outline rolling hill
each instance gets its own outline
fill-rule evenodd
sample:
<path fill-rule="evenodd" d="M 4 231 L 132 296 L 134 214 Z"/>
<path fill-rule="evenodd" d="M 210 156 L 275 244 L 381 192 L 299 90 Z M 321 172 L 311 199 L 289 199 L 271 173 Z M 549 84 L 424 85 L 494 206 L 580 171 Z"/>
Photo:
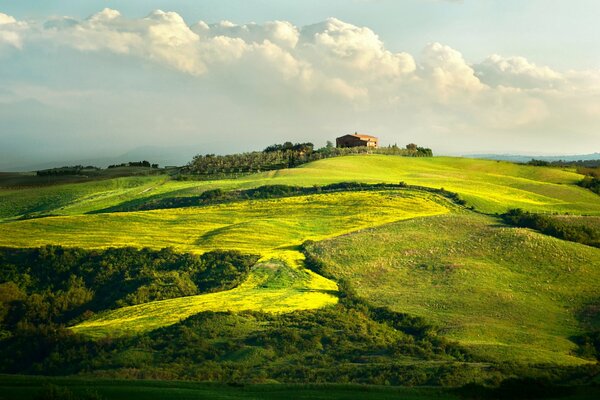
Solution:
<path fill-rule="evenodd" d="M 446 157 L 418 158 L 377 155 L 364 155 L 324 159 L 294 168 L 211 181 L 175 180 L 167 176 L 127 177 L 80 183 L 0 190 L 0 247 L 22 248 L 55 245 L 85 249 L 133 246 L 158 250 L 168 246 L 177 252 L 200 254 L 213 250 L 234 250 L 261 256 L 244 283 L 230 290 L 172 298 L 84 314 L 85 308 L 78 308 L 74 319 L 65 319 L 69 334 L 103 345 L 117 339 L 136 346 L 136 340 L 163 340 L 161 335 L 191 335 L 199 314 L 230 313 L 236 325 L 256 317 L 251 334 L 219 325 L 213 330 L 233 335 L 227 340 L 242 340 L 240 349 L 221 350 L 223 366 L 238 362 L 239 351 L 257 352 L 255 356 L 242 356 L 262 365 L 309 362 L 299 356 L 275 357 L 273 349 L 260 347 L 254 338 L 274 323 L 260 314 L 299 316 L 290 340 L 295 343 L 311 335 L 302 318 L 335 318 L 321 323 L 335 331 L 339 318 L 348 318 L 347 335 L 357 343 L 376 336 L 379 347 L 360 357 L 345 348 L 347 371 L 394 361 L 407 368 L 422 364 L 433 370 L 445 361 L 468 375 L 444 382 L 478 382 L 508 373 L 487 370 L 506 363 L 586 368 L 594 363 L 589 352 L 584 354 L 576 339 L 598 328 L 596 313 L 600 283 L 600 249 L 550 237 L 528 229 L 508 227 L 495 214 L 517 207 L 534 212 L 581 215 L 573 227 L 595 224 L 600 213 L 600 197 L 576 184 L 583 177 L 569 169 L 527 166 L 503 162 Z M 368 183 L 394 183 L 397 187 L 342 188 L 337 191 L 260 199 L 239 198 L 218 204 L 124 212 L 124 206 L 149 204 L 155 200 L 197 196 L 211 189 L 238 190 L 276 184 L 309 187 L 352 181 Z M 336 343 L 330 338 L 311 344 L 317 351 L 308 358 L 319 366 L 319 350 Z M 442 188 L 457 193 L 466 205 L 427 188 Z M 161 349 L 127 350 L 124 354 L 153 354 Z M 22 291 L 30 291 L 34 285 L 23 278 Z M 432 382 L 428 371 L 414 382 Z M 201 346 L 221 346 L 219 339 Z M 309 264 L 315 260 L 322 264 L 319 269 Z M 22 295 L 0 288 L 15 298 Z M 136 368 L 145 368 L 143 362 L 135 361 Z"/>
<path fill-rule="evenodd" d="M 210 189 L 245 189 L 259 186 L 280 184 L 304 186 L 321 185 L 337 182 L 356 181 L 371 183 L 404 181 L 409 184 L 446 189 L 460 194 L 469 204 L 484 212 L 503 212 L 510 208 L 520 207 L 529 211 L 600 215 L 600 205 L 595 194 L 576 185 L 582 176 L 569 169 L 547 168 L 513 164 L 509 162 L 445 157 L 412 158 L 377 155 L 363 155 L 332 158 L 309 163 L 296 168 L 249 175 L 238 178 L 215 181 L 179 181 L 156 177 L 133 177 L 74 185 L 62 185 L 24 189 L 0 189 L 0 219 L 12 219 L 27 215 L 74 215 L 99 210 L 128 202 L 139 203 L 153 199 L 196 195 Z"/>

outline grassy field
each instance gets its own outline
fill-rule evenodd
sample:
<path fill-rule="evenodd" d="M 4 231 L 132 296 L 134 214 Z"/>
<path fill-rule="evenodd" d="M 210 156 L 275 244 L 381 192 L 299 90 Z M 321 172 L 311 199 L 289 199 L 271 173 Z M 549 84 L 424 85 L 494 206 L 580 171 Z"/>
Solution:
<path fill-rule="evenodd" d="M 229 400 L 237 399 L 258 400 L 320 399 L 327 400 L 349 400 L 359 398 L 367 400 L 400 399 L 414 400 L 437 399 L 441 400 L 460 399 L 448 390 L 436 388 L 387 388 L 379 386 L 351 385 L 304 385 L 258 384 L 238 387 L 221 384 L 172 381 L 125 380 L 15 376 L 0 376 L 1 400 L 17 400 L 38 399 L 41 393 L 48 393 L 51 389 L 48 385 L 54 385 L 54 389 L 65 390 L 77 395 L 86 395 L 95 394 L 101 398 L 120 399 L 128 400 L 132 398 L 189 400 L 194 399 Z M 572 397 L 575 399 L 588 397 Z"/>
<path fill-rule="evenodd" d="M 496 161 L 447 157 L 413 158 L 371 155 L 359 157 L 342 157 L 324 160 L 308 164 L 296 169 L 283 170 L 272 174 L 270 178 L 273 182 L 303 185 L 310 185 L 319 181 L 328 183 L 333 181 L 356 180 L 363 182 L 394 182 L 403 181 L 412 185 L 419 185 L 437 188 L 441 187 L 458 193 L 479 210 L 485 212 L 503 212 L 509 208 L 523 208 L 531 211 L 585 214 L 600 215 L 600 202 L 595 194 L 574 184 L 584 177 L 571 171 L 554 168 L 543 168 Z"/>
<path fill-rule="evenodd" d="M 354 400 L 358 398 L 368 400 L 428 400 L 432 399 L 441 400 L 478 399 L 482 397 L 446 388 L 422 387 L 416 388 L 375 386 L 371 385 L 333 384 L 298 385 L 292 384 L 256 384 L 236 386 L 214 383 L 152 380 L 121 380 L 78 377 L 70 378 L 35 376 L 20 376 L 0 375 L 1 400 L 19 400 L 38 399 L 50 393 L 68 394 L 96 399 L 121 399 L 128 400 L 132 398 L 188 400 L 197 399 L 226 400 L 287 400 L 291 399 L 308 400 Z M 526 395 L 509 397 L 514 399 L 550 398 L 566 400 L 585 400 L 598 398 L 599 389 L 594 387 L 573 387 L 568 392 L 549 396 L 531 397 Z"/>
<path fill-rule="evenodd" d="M 337 278 L 346 280 L 362 297 L 379 306 L 388 306 L 395 310 L 423 317 L 441 327 L 443 334 L 458 341 L 486 359 L 571 364 L 587 362 L 574 356 L 575 345 L 568 338 L 581 332 L 581 325 L 576 316 L 583 306 L 597 300 L 600 283 L 600 249 L 555 239 L 526 229 L 502 227 L 494 218 L 468 213 L 412 219 L 324 241 L 314 246 L 313 250 L 328 266 L 328 272 Z"/>
<path fill-rule="evenodd" d="M 95 338 L 136 334 L 177 323 L 181 320 L 203 311 L 232 311 L 255 310 L 277 313 L 319 308 L 337 303 L 337 284 L 305 269 L 293 268 L 280 261 L 271 261 L 258 264 L 253 270 L 249 279 L 239 286 L 228 291 L 151 302 L 119 309 L 102 313 L 72 328 L 76 332 Z"/>
<path fill-rule="evenodd" d="M 268 200 L 257 200 L 210 206 L 125 213 L 61 216 L 0 223 L 0 246 L 15 247 L 35 247 L 47 244 L 89 248 L 100 248 L 125 246 L 146 247 L 158 249 L 170 246 L 179 251 L 202 252 L 213 249 L 231 249 L 260 254 L 266 257 L 275 253 L 290 251 L 307 239 L 318 240 L 381 224 L 403 219 L 448 212 L 449 202 L 439 197 L 412 191 L 352 192 L 305 196 Z"/>
<path fill-rule="evenodd" d="M 123 213 L 84 214 L 127 202 L 156 198 L 195 195 L 211 188 L 233 189 L 275 184 L 310 186 L 345 181 L 406 183 L 456 191 L 478 210 L 491 213 L 518 207 L 532 211 L 600 215 L 599 196 L 575 184 L 583 177 L 569 170 L 518 165 L 504 162 L 444 157 L 420 158 L 369 155 L 334 158 L 311 163 L 298 168 L 251 175 L 242 178 L 217 181 L 175 181 L 166 176 L 128 177 L 74 184 L 21 189 L 0 189 L 0 247 L 34 247 L 49 244 L 88 248 L 132 246 L 159 249 L 168 246 L 182 252 L 200 253 L 216 249 L 231 249 L 263 256 L 247 282 L 232 291 L 153 302 L 101 313 L 73 329 L 96 337 L 146 331 L 173 323 L 203 310 L 264 310 L 274 312 L 316 308 L 335 303 L 336 283 L 302 269 L 299 245 L 306 240 L 324 241 L 315 249 L 331 266 L 334 277 L 346 279 L 367 299 L 402 312 L 421 316 L 442 326 L 447 337 L 454 338 L 488 359 L 575 364 L 585 362 L 571 354 L 576 346 L 567 338 L 581 332 L 575 316 L 582 306 L 597 299 L 600 282 L 600 250 L 554 239 L 523 229 L 502 228 L 496 220 L 457 208 L 445 199 L 419 190 L 332 193 L 265 200 L 256 200 L 208 206 Z M 47 214 L 57 216 L 20 220 L 15 218 Z"/>
<path fill-rule="evenodd" d="M 337 302 L 337 298 L 329 292 L 337 290 L 336 284 L 300 268 L 298 262 L 302 257 L 297 248 L 305 239 L 320 240 L 366 228 L 413 217 L 446 213 L 452 206 L 447 200 L 430 194 L 410 191 L 340 193 L 267 200 L 248 201 L 214 206 L 141 212 L 52 217 L 9 222 L 0 225 L 0 246 L 17 247 L 29 247 L 47 244 L 89 248 L 132 246 L 158 249 L 169 246 L 178 250 L 198 253 L 214 249 L 230 249 L 262 255 L 264 261 L 275 260 L 284 261 L 266 263 L 254 269 L 249 280 L 239 287 L 230 291 L 149 303 L 109 312 L 79 326 L 75 329 L 93 336 L 115 335 L 148 330 L 175 323 L 197 312 L 208 310 L 259 310 L 279 312 L 320 307 Z"/>
<path fill-rule="evenodd" d="M 0 219 L 13 219 L 23 215 L 73 215 L 102 209 L 126 202 L 142 202 L 147 199 L 196 195 L 205 190 L 218 187 L 224 189 L 249 188 L 271 184 L 282 184 L 308 186 L 345 181 L 358 181 L 371 183 L 404 181 L 412 185 L 419 185 L 445 189 L 457 192 L 479 210 L 486 212 L 503 212 L 510 208 L 521 208 L 531 211 L 600 215 L 600 202 L 594 193 L 575 184 L 584 177 L 567 169 L 537 167 L 485 160 L 446 157 L 416 158 L 376 155 L 364 155 L 333 158 L 310 163 L 297 168 L 250 175 L 241 178 L 216 181 L 175 181 L 166 176 L 131 177 L 75 184 L 23 189 L 0 189 Z"/>

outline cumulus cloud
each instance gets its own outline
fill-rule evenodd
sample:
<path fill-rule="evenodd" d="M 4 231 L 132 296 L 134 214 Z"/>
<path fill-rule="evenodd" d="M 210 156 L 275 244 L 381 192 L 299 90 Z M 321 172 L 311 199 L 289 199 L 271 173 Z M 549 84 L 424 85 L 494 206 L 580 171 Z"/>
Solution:
<path fill-rule="evenodd" d="M 484 86 L 480 80 L 476 76 L 473 68 L 467 64 L 461 53 L 448 46 L 443 45 L 439 43 L 431 43 L 424 49 L 422 57 L 422 64 L 424 72 L 424 79 L 430 81 L 439 91 L 443 96 L 455 91 L 465 93 L 482 90 Z"/>
<path fill-rule="evenodd" d="M 488 84 L 494 86 L 507 86 L 521 88 L 554 88 L 564 84 L 564 77 L 559 73 L 546 66 L 538 66 L 523 57 L 505 57 L 495 54 L 485 59 L 482 63 L 476 65 L 477 77 Z"/>
<path fill-rule="evenodd" d="M 0 46 L 7 45 L 16 48 L 22 48 L 22 38 L 21 34 L 26 28 L 26 23 L 17 21 L 14 17 L 8 15 L 0 12 Z"/>
<path fill-rule="evenodd" d="M 65 17 L 26 23 L 0 12 L 0 44 L 26 52 L 29 44 L 60 52 L 67 49 L 83 56 L 106 54 L 116 59 L 158 67 L 193 80 L 198 92 L 190 95 L 190 103 L 207 96 L 228 98 L 229 106 L 253 110 L 261 104 L 269 103 L 269 111 L 294 119 L 314 114 L 321 124 L 335 125 L 335 121 L 365 121 L 391 136 L 399 129 L 404 132 L 416 132 L 441 142 L 455 135 L 479 136 L 485 141 L 487 131 L 517 139 L 524 134 L 539 140 L 541 135 L 554 135 L 557 141 L 561 134 L 599 128 L 600 71 L 559 71 L 532 62 L 523 57 L 506 57 L 494 54 L 477 63 L 468 62 L 459 51 L 441 43 L 427 44 L 419 55 L 390 51 L 372 29 L 355 25 L 333 18 L 314 24 L 300 27 L 286 21 L 239 24 L 228 21 L 209 23 L 202 21 L 189 24 L 177 13 L 157 10 L 142 18 L 126 18 L 118 11 L 107 8 L 85 19 Z M 151 85 L 165 78 L 157 73 Z"/>

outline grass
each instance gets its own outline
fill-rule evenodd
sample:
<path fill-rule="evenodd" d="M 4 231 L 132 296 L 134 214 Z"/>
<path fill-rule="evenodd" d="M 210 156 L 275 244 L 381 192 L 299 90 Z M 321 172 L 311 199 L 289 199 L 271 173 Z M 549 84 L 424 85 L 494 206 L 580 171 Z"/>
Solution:
<path fill-rule="evenodd" d="M 409 184 L 448 189 L 458 193 L 479 210 L 487 213 L 502 212 L 510 208 L 521 208 L 533 211 L 600 215 L 600 202 L 595 194 L 575 185 L 584 177 L 571 171 L 554 168 L 544 168 L 494 161 L 447 157 L 413 158 L 372 155 L 370 156 L 342 157 L 324 160 L 308 164 L 300 168 L 279 171 L 271 179 L 280 183 L 284 182 L 302 185 L 314 184 L 316 180 L 326 181 L 355 180 L 363 182 L 393 182 L 404 181 Z"/>
<path fill-rule="evenodd" d="M 195 313 L 208 310 L 256 310 L 279 312 L 322 307 L 336 302 L 337 298 L 329 292 L 337 290 L 336 284 L 322 277 L 299 268 L 302 255 L 297 248 L 305 239 L 319 240 L 394 221 L 421 216 L 447 213 L 452 206 L 446 199 L 426 193 L 410 191 L 382 191 L 378 192 L 355 192 L 313 195 L 270 200 L 258 200 L 211 206 L 141 212 L 51 217 L 9 222 L 0 225 L 0 246 L 17 247 L 32 247 L 48 244 L 88 248 L 100 248 L 126 246 L 160 248 L 171 246 L 177 250 L 198 253 L 214 249 L 230 249 L 262 254 L 263 261 L 278 260 L 256 267 L 247 282 L 232 291 L 153 302 L 108 312 L 78 326 L 74 329 L 92 336 L 118 335 L 145 331 L 172 324 Z"/>
<path fill-rule="evenodd" d="M 344 181 L 359 181 L 369 183 L 404 181 L 412 185 L 419 185 L 456 191 L 472 205 L 484 212 L 504 212 L 511 208 L 522 208 L 529 211 L 600 215 L 600 202 L 597 195 L 575 184 L 584 177 L 568 169 L 538 167 L 494 161 L 448 157 L 417 158 L 377 155 L 364 155 L 332 158 L 311 163 L 296 168 L 249 175 L 241 178 L 215 181 L 174 181 L 165 176 L 131 177 L 75 184 L 23 189 L 0 189 L 0 220 L 13 219 L 23 215 L 41 215 L 45 214 L 72 215 L 99 210 L 127 202 L 142 202 L 148 199 L 196 195 L 206 190 L 218 187 L 224 189 L 249 188 L 271 184 L 284 184 L 304 186 L 319 185 Z"/>
<path fill-rule="evenodd" d="M 351 384 L 284 384 L 270 383 L 262 384 L 230 385 L 219 383 L 154 380 L 128 380 L 76 377 L 61 377 L 0 375 L 1 400 L 25 400 L 42 398 L 54 389 L 54 393 L 66 392 L 75 396 L 84 396 L 103 399 L 128 400 L 132 398 L 188 400 L 197 399 L 224 400 L 286 400 L 290 399 L 309 400 L 353 400 L 358 398 L 368 400 L 387 400 L 391 399 L 420 400 L 436 399 L 441 400 L 479 399 L 478 395 L 467 395 L 453 389 L 429 387 L 393 387 Z M 597 387 L 571 387 L 567 394 L 560 393 L 553 396 L 543 396 L 534 398 L 554 398 L 566 400 L 580 400 L 597 399 L 599 391 Z M 516 399 L 533 398 L 525 394 Z"/>
<path fill-rule="evenodd" d="M 88 248 L 100 248 L 130 246 L 159 249 L 170 246 L 178 250 L 198 253 L 214 249 L 231 249 L 254 253 L 258 252 L 265 256 L 287 250 L 294 251 L 293 247 L 308 239 L 319 240 L 372 226 L 417 216 L 432 215 L 448 212 L 449 202 L 439 197 L 412 191 L 390 192 L 392 191 L 338 193 L 267 200 L 257 200 L 210 206 L 125 213 L 61 216 L 0 223 L 0 246 L 15 247 L 35 247 L 48 244 Z"/>
<path fill-rule="evenodd" d="M 360 296 L 379 306 L 388 306 L 395 310 L 423 317 L 439 326 L 444 335 L 458 341 L 486 359 L 500 361 L 552 362 L 562 364 L 577 364 L 587 362 L 574 356 L 575 346 L 568 338 L 581 332 L 581 325 L 576 316 L 581 308 L 597 299 L 600 285 L 600 249 L 555 239 L 529 230 L 501 226 L 494 218 L 468 213 L 462 213 L 412 219 L 324 241 L 316 245 L 313 250 L 328 266 L 328 272 L 336 278 L 347 280 Z"/>
<path fill-rule="evenodd" d="M 583 177 L 569 170 L 518 165 L 505 162 L 446 157 L 420 158 L 367 155 L 327 159 L 294 168 L 219 181 L 174 181 L 165 176 L 132 177 L 26 189 L 0 189 L 0 246 L 33 247 L 48 244 L 94 248 L 132 246 L 158 249 L 169 246 L 176 250 L 197 253 L 215 249 L 233 249 L 262 255 L 262 262 L 245 283 L 232 291 L 149 303 L 100 314 L 74 329 L 95 336 L 141 332 L 176 322 L 194 313 L 206 310 L 265 310 L 278 312 L 319 307 L 334 303 L 335 283 L 303 270 L 298 245 L 306 240 L 326 240 L 319 247 L 320 254 L 331 264 L 336 277 L 348 279 L 360 294 L 377 303 L 431 320 L 443 327 L 445 333 L 489 359 L 576 364 L 584 361 L 570 354 L 575 349 L 568 336 L 581 332 L 575 314 L 584 303 L 594 301 L 600 282 L 600 250 L 552 239 L 527 230 L 498 227 L 492 218 L 458 211 L 445 199 L 419 191 L 349 192 L 241 202 L 211 206 L 124 213 L 84 214 L 122 203 L 153 198 L 194 195 L 216 187 L 230 189 L 275 184 L 306 186 L 356 180 L 369 183 L 404 181 L 412 185 L 440 187 L 457 192 L 479 210 L 491 213 L 519 207 L 529 211 L 600 215 L 599 196 L 575 184 Z M 22 215 L 58 214 L 58 216 L 15 221 Z"/>
<path fill-rule="evenodd" d="M 127 400 L 132 398 L 189 400 L 194 399 L 229 400 L 237 399 L 258 400 L 318 399 L 327 400 L 349 400 L 359 398 L 367 400 L 376 400 L 391 399 L 422 400 L 435 398 L 440 400 L 461 398 L 447 390 L 436 388 L 406 388 L 359 385 L 303 385 L 281 384 L 255 384 L 236 387 L 231 385 L 195 382 L 147 380 L 125 380 L 21 376 L 0 376 L 1 399 L 16 399 L 23 400 L 40 398 L 40 394 L 49 391 L 49 385 L 68 390 L 76 395 L 97 394 L 100 398 L 121 399 Z"/>
<path fill-rule="evenodd" d="M 337 303 L 337 297 L 333 294 L 338 290 L 335 283 L 305 269 L 292 268 L 281 262 L 272 261 L 261 263 L 254 268 L 250 278 L 241 285 L 232 290 L 208 294 L 170 299 L 126 307 L 102 313 L 72 328 L 73 331 L 95 338 L 136 334 L 174 324 L 185 318 L 204 311 L 233 311 L 256 310 L 278 313 L 320 308 Z"/>

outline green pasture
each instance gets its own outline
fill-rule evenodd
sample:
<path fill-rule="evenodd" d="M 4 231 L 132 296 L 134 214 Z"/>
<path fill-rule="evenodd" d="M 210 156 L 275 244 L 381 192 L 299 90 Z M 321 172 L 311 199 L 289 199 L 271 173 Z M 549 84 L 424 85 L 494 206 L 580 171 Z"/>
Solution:
<path fill-rule="evenodd" d="M 142 202 L 149 199 L 196 195 L 205 190 L 217 188 L 227 189 L 242 189 L 273 184 L 282 184 L 304 186 L 320 185 L 344 181 L 356 181 L 371 183 L 404 181 L 409 184 L 445 189 L 457 192 L 472 205 L 484 212 L 503 212 L 510 208 L 521 208 L 531 211 L 600 215 L 600 202 L 597 195 L 575 184 L 584 177 L 568 169 L 528 166 L 499 161 L 446 157 L 417 158 L 379 155 L 362 155 L 331 158 L 307 164 L 297 168 L 274 171 L 245 176 L 240 178 L 215 181 L 177 181 L 165 176 L 131 177 L 75 184 L 70 184 L 21 189 L 0 189 L 0 220 L 17 218 L 23 215 L 74 215 L 103 209 L 127 202 Z"/>
<path fill-rule="evenodd" d="M 296 248 L 307 239 L 319 240 L 403 219 L 446 213 L 452 205 L 445 199 L 434 195 L 407 191 L 353 192 L 302 196 L 269 200 L 257 200 L 210 206 L 128 213 L 100 214 L 52 217 L 0 223 L 0 246 L 17 247 L 32 247 L 48 244 L 88 248 L 131 246 L 158 249 L 170 246 L 177 250 L 198 253 L 214 249 L 229 249 L 262 255 L 264 261 L 279 260 L 264 263 L 254 269 L 248 281 L 232 291 L 154 302 L 107 312 L 75 328 L 92 336 L 117 335 L 122 333 L 144 331 L 171 324 L 196 313 L 208 310 L 258 310 L 279 312 L 320 307 L 336 303 L 337 297 L 330 293 L 338 288 L 335 283 L 300 268 L 298 261 L 303 257 Z"/>
<path fill-rule="evenodd" d="M 423 317 L 440 327 L 442 334 L 461 343 L 487 360 L 571 364 L 587 362 L 575 356 L 576 345 L 568 338 L 582 333 L 582 322 L 576 318 L 584 306 L 597 301 L 600 287 L 600 249 L 552 238 L 529 230 L 502 226 L 496 219 L 471 213 L 462 213 L 412 219 L 323 241 L 313 246 L 312 251 L 326 263 L 328 273 L 338 279 L 343 279 L 363 297 L 377 306 L 388 306 L 394 310 Z"/>
<path fill-rule="evenodd" d="M 56 393 L 68 394 L 104 399 L 163 399 L 186 400 L 196 399 L 227 400 L 245 399 L 250 400 L 287 400 L 292 399 L 321 400 L 352 400 L 358 398 L 368 400 L 398 399 L 413 400 L 438 399 L 443 400 L 460 398 L 447 389 L 433 388 L 410 388 L 356 385 L 327 385 L 255 384 L 237 386 L 223 384 L 196 382 L 145 380 L 125 380 L 90 378 L 72 378 L 0 375 L 0 399 L 5 400 L 17 399 L 22 400 L 42 398 L 43 394 Z"/>
<path fill-rule="evenodd" d="M 545 168 L 495 161 L 448 157 L 415 158 L 374 155 L 341 157 L 323 160 L 307 164 L 299 168 L 283 170 L 264 175 L 272 182 L 300 185 L 307 185 L 349 180 L 371 183 L 376 182 L 394 182 L 403 181 L 411 185 L 418 185 L 449 190 L 458 193 L 479 210 L 488 213 L 503 212 L 510 208 L 521 208 L 533 211 L 600 215 L 600 201 L 597 195 L 575 184 L 584 177 L 569 170 L 554 168 Z"/>
<path fill-rule="evenodd" d="M 26 215 L 62 214 L 81 213 L 135 198 L 144 196 L 151 192 L 155 193 L 166 188 L 172 192 L 180 186 L 180 182 L 172 181 L 167 176 L 135 176 L 101 180 L 79 183 L 61 184 L 48 186 L 17 188 L 0 188 L 0 219 L 8 219 Z"/>
<path fill-rule="evenodd" d="M 99 248 L 131 246 L 158 249 L 170 246 L 177 250 L 197 253 L 215 249 L 230 249 L 267 256 L 277 253 L 292 251 L 305 240 L 319 240 L 361 229 L 403 219 L 448 212 L 449 202 L 440 197 L 415 191 L 350 192 L 303 196 L 266 200 L 255 200 L 209 206 L 124 213 L 98 214 L 48 217 L 0 223 L 0 246 L 15 247 L 34 247 L 50 244 L 72 247 Z"/>
<path fill-rule="evenodd" d="M 121 336 L 141 333 L 165 326 L 174 324 L 190 316 L 205 311 L 232 311 L 259 310 L 265 312 L 279 313 L 318 308 L 337 303 L 337 287 L 335 283 L 305 269 L 292 268 L 279 261 L 271 261 L 258 264 L 253 270 L 248 280 L 232 290 L 151 302 L 104 312 L 72 328 L 76 332 L 92 337 Z"/>
<path fill-rule="evenodd" d="M 494 213 L 517 207 L 536 212 L 568 213 L 600 216 L 600 197 L 576 185 L 582 176 L 565 169 L 526 166 L 503 162 L 448 157 L 416 158 L 376 155 L 365 155 L 326 159 L 294 168 L 217 181 L 176 181 L 164 176 L 127 177 L 71 184 L 0 190 L 0 247 L 35 247 L 50 244 L 73 247 L 98 248 L 131 246 L 157 249 L 171 247 L 180 252 L 200 253 L 220 248 L 258 254 L 263 257 L 244 284 L 230 291 L 154 302 L 101 313 L 73 328 L 95 337 L 141 332 L 174 323 L 193 314 L 205 310 L 264 310 L 276 312 L 322 307 L 336 302 L 335 283 L 303 269 L 298 246 L 306 240 L 322 241 L 314 249 L 328 263 L 335 278 L 348 280 L 360 295 L 377 304 L 426 318 L 441 326 L 445 335 L 457 340 L 487 359 L 575 364 L 586 362 L 572 354 L 576 346 L 567 338 L 582 332 L 576 316 L 583 305 L 597 300 L 600 283 L 600 250 L 547 237 L 528 230 L 503 227 L 495 219 L 458 209 L 442 197 L 416 190 L 345 192 L 264 200 L 251 200 L 217 205 L 137 212 L 86 214 L 127 202 L 143 202 L 148 199 L 196 195 L 211 188 L 241 189 L 278 184 L 309 186 L 346 181 L 404 183 L 453 190 L 479 211 Z M 19 220 L 23 216 L 29 216 L 52 216 Z"/>

